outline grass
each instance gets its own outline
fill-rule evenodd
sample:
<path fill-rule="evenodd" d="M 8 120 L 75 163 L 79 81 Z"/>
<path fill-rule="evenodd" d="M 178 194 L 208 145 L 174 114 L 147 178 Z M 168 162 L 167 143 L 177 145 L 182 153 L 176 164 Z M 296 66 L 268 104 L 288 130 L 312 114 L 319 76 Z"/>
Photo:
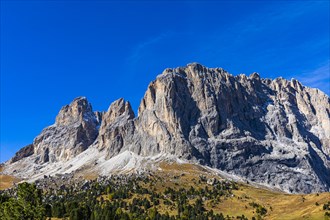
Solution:
<path fill-rule="evenodd" d="M 75 175 L 75 177 L 79 177 L 80 176 L 87 180 L 94 180 L 98 178 L 98 174 L 96 173 L 92 173 L 88 172 L 88 173 L 79 174 Z"/>
<path fill-rule="evenodd" d="M 209 200 L 204 201 L 204 207 L 208 210 L 212 210 L 216 213 L 221 213 L 225 216 L 233 216 L 244 215 L 250 219 L 257 216 L 256 209 L 248 204 L 253 202 L 259 204 L 267 209 L 267 213 L 263 219 L 270 220 L 295 220 L 306 219 L 315 220 L 324 219 L 323 204 L 330 200 L 330 193 L 311 194 L 305 195 L 288 194 L 254 187 L 243 183 L 239 183 L 239 190 L 233 190 L 233 195 L 228 197 L 221 197 L 220 202 Z M 175 189 L 184 188 L 188 189 L 192 186 L 198 188 L 213 187 L 203 182 L 199 182 L 200 176 L 204 176 L 207 178 L 214 178 L 221 179 L 200 166 L 191 164 L 161 163 L 160 168 L 152 177 L 153 181 L 146 183 L 140 182 L 140 185 L 146 188 L 155 190 L 156 192 L 161 193 L 168 187 Z M 164 205 L 164 201 L 160 198 L 160 203 L 157 207 L 158 211 L 163 214 L 167 212 L 171 215 L 177 215 L 177 211 L 176 204 L 173 206 Z M 142 199 L 145 197 L 149 198 L 149 195 L 133 195 L 133 197 L 125 201 L 130 202 L 137 197 Z M 108 196 L 101 196 L 106 200 Z M 195 201 L 189 201 L 191 204 Z"/>
<path fill-rule="evenodd" d="M 226 215 L 233 216 L 244 215 L 250 219 L 257 216 L 256 211 L 250 204 L 252 202 L 259 204 L 267 209 L 267 213 L 263 219 L 270 220 L 298 220 L 303 219 L 317 220 L 324 219 L 324 214 L 323 205 L 330 200 L 330 193 L 310 194 L 306 195 L 288 194 L 255 187 L 242 183 L 238 183 L 239 189 L 233 191 L 232 196 L 221 196 L 220 201 L 210 200 L 204 201 L 204 207 L 208 210 L 212 210 L 216 213 L 222 213 L 225 217 Z M 143 187 L 154 190 L 159 193 L 163 193 L 168 186 L 176 190 L 183 188 L 187 189 L 191 187 L 198 188 L 212 187 L 204 182 L 200 182 L 200 176 L 204 176 L 207 178 L 216 178 L 221 180 L 221 177 L 217 176 L 200 166 L 192 164 L 167 163 L 163 162 L 159 164 L 159 169 L 151 175 L 152 181 L 146 183 L 142 182 L 138 183 Z M 4 189 L 10 187 L 19 180 L 11 176 L 5 175 L 0 175 L 0 189 Z M 171 215 L 177 215 L 177 210 L 175 202 L 172 206 L 165 205 L 161 198 L 160 203 L 157 207 L 158 211 L 163 214 L 167 212 Z M 132 202 L 133 198 L 142 198 L 146 197 L 150 199 L 150 195 L 141 195 L 135 194 L 125 201 Z M 93 173 L 85 173 L 84 177 L 87 179 L 95 179 L 97 176 Z M 103 199 L 108 199 L 108 195 L 102 195 Z M 195 202 L 192 199 L 190 203 Z"/>
<path fill-rule="evenodd" d="M 270 220 L 277 219 L 282 220 L 291 219 L 309 219 L 314 220 L 324 219 L 324 215 L 323 204 L 330 200 L 330 193 L 311 194 L 305 195 L 289 194 L 258 188 L 245 184 L 239 184 L 239 189 L 233 191 L 233 196 L 227 197 L 221 197 L 221 202 L 216 202 L 208 200 L 204 202 L 205 208 L 216 213 L 222 213 L 225 215 L 233 216 L 244 215 L 250 219 L 254 216 L 257 217 L 256 210 L 249 203 L 254 202 L 259 204 L 267 209 L 267 214 L 263 217 Z M 161 163 L 159 171 L 155 174 L 153 184 L 144 184 L 145 187 L 152 188 L 159 192 L 163 192 L 168 186 L 175 189 L 184 188 L 188 188 L 192 186 L 196 188 L 202 188 L 206 186 L 211 187 L 205 183 L 201 183 L 198 181 L 200 176 L 205 176 L 208 178 L 213 178 L 222 179 L 219 177 L 214 175 L 207 170 L 197 165 L 189 164 L 165 163 Z M 167 211 L 172 215 L 176 215 L 176 209 L 171 210 L 161 202 L 157 208 L 161 213 L 165 213 Z"/>
<path fill-rule="evenodd" d="M 251 219 L 255 214 L 249 205 L 250 202 L 254 202 L 259 204 L 263 206 L 267 209 L 267 214 L 264 219 L 279 219 L 283 220 L 290 219 L 290 220 L 295 219 L 323 219 L 324 217 L 323 204 L 330 200 L 330 193 L 313 194 L 305 195 L 295 195 L 273 192 L 264 189 L 260 189 L 245 185 L 240 185 L 238 190 L 234 191 L 235 197 L 228 200 L 223 201 L 219 206 L 218 210 L 222 212 L 227 214 L 232 215 L 239 213 L 243 214 Z M 317 207 L 316 203 L 320 204 Z M 244 207 L 248 207 L 247 209 Z"/>
<path fill-rule="evenodd" d="M 1 175 L 0 173 L 0 190 L 8 189 L 8 188 L 12 187 L 14 183 L 16 183 L 20 181 L 21 180 L 17 178 L 9 175 Z"/>
<path fill-rule="evenodd" d="M 7 189 L 12 187 L 14 183 L 16 183 L 20 181 L 20 179 L 13 176 L 0 174 L 0 190 L 2 190 Z M 0 165 L 0 173 L 3 172 L 3 167 L 4 166 Z"/>

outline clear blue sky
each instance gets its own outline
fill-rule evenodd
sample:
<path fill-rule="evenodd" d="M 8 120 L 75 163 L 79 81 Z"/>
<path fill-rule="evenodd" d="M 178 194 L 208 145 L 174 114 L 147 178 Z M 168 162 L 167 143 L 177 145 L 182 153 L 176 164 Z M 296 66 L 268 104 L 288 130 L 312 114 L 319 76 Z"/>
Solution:
<path fill-rule="evenodd" d="M 222 67 L 233 74 L 259 72 L 263 78 L 274 78 L 280 76 L 288 79 L 295 78 L 300 80 L 306 85 L 319 88 L 329 95 L 330 91 L 329 60 L 329 1 L 176 1 L 51 1 L 5 1 L 1 0 L 1 127 L 0 162 L 7 160 L 20 148 L 32 142 L 42 129 L 54 123 L 55 117 L 62 106 L 69 103 L 77 96 L 86 96 L 93 105 L 94 110 L 106 110 L 112 101 L 122 97 L 130 101 L 136 111 L 149 83 L 167 67 L 183 66 L 191 62 L 198 62 L 209 67 Z"/>

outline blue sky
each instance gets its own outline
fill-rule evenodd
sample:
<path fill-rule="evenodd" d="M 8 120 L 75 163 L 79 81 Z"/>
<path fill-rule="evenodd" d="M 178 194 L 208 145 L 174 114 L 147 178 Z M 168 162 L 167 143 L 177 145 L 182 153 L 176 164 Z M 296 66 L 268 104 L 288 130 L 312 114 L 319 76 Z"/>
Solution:
<path fill-rule="evenodd" d="M 167 67 L 183 66 L 192 62 L 198 62 L 209 67 L 221 67 L 233 74 L 259 72 L 263 78 L 275 78 L 281 76 L 288 79 L 295 78 L 312 87 L 316 87 L 330 95 L 329 48 L 329 1 L 148 1 L 1 1 L 1 121 L 0 162 L 7 160 L 20 148 L 32 142 L 43 128 L 54 123 L 55 117 L 62 106 L 69 103 L 77 96 L 86 96 L 93 105 L 94 110 L 107 110 L 110 103 L 121 97 L 129 100 L 136 111 L 149 83 Z"/>

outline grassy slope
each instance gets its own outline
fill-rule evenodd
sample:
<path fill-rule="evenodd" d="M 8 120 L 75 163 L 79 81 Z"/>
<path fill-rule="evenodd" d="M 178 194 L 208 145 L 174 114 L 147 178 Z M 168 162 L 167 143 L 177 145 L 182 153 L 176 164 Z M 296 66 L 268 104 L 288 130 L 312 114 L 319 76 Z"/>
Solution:
<path fill-rule="evenodd" d="M 246 196 L 250 199 L 237 199 L 237 197 L 233 198 L 232 201 L 227 201 L 232 205 L 225 207 L 219 209 L 225 212 L 232 213 L 232 210 L 238 211 L 247 216 L 251 216 L 251 212 L 248 210 L 244 210 L 245 204 L 246 206 L 249 201 L 253 201 L 262 205 L 268 210 L 268 216 L 264 219 L 283 219 L 281 220 L 290 219 L 323 219 L 324 213 L 322 208 L 323 204 L 330 200 L 330 193 L 313 194 L 305 195 L 292 195 L 273 192 L 262 189 L 259 189 L 244 185 L 240 185 L 240 190 L 234 192 L 235 195 L 241 197 Z M 321 205 L 316 206 L 316 202 Z M 227 202 L 223 203 L 226 204 Z"/>
<path fill-rule="evenodd" d="M 235 216 L 243 214 L 250 219 L 255 215 L 254 210 L 248 203 L 255 202 L 265 207 L 268 212 L 264 219 L 279 219 L 283 220 L 288 219 L 324 219 L 323 204 L 330 200 L 330 193 L 326 193 L 303 195 L 294 195 L 277 192 L 273 192 L 265 189 L 256 188 L 245 184 L 239 184 L 239 190 L 235 190 L 232 197 L 223 198 L 219 204 L 214 204 L 210 201 L 205 202 L 206 209 L 216 212 L 222 212 L 224 215 Z M 163 169 L 156 174 L 170 181 L 156 182 L 155 187 L 157 191 L 161 191 L 166 187 L 178 188 L 183 187 L 188 187 L 192 186 L 197 187 L 204 187 L 208 184 L 202 183 L 198 183 L 199 176 L 202 175 L 207 176 L 207 178 L 216 177 L 199 166 L 187 164 L 164 164 L 164 163 L 159 166 Z M 160 207 L 165 211 L 167 207 Z M 316 206 L 316 201 L 320 205 Z M 182 172 L 185 175 L 181 176 Z M 175 211 L 171 214 L 176 214 Z"/>
<path fill-rule="evenodd" d="M 0 174 L 0 190 L 6 189 L 12 187 L 14 183 L 16 183 L 20 181 L 18 178 L 12 176 L 6 175 L 4 175 Z M 0 171 L 1 173 L 3 169 L 0 165 Z"/>
<path fill-rule="evenodd" d="M 18 178 L 12 176 L 6 175 L 1 175 L 0 173 L 0 190 L 6 189 L 12 187 L 14 183 L 16 183 L 20 181 Z"/>
<path fill-rule="evenodd" d="M 317 220 L 324 219 L 323 205 L 330 200 L 330 193 L 326 193 L 302 195 L 294 195 L 270 191 L 266 189 L 257 188 L 249 185 L 239 183 L 239 190 L 233 190 L 233 197 L 221 197 L 221 202 L 215 204 L 210 201 L 212 200 L 207 200 L 204 202 L 206 210 L 212 210 L 216 213 L 221 213 L 225 215 L 233 216 L 244 215 L 250 219 L 254 216 L 257 217 L 255 209 L 248 204 L 254 202 L 259 204 L 267 209 L 267 213 L 264 219 L 276 219 L 280 220 L 295 219 L 308 219 Z M 147 188 L 152 189 L 158 192 L 163 192 L 168 186 L 174 189 L 185 188 L 190 188 L 190 186 L 197 188 L 212 187 L 209 185 L 198 181 L 201 175 L 212 178 L 222 179 L 199 166 L 190 164 L 174 164 L 161 163 L 160 168 L 153 177 L 153 183 L 139 183 Z M 157 208 L 162 213 L 168 212 L 171 215 L 177 215 L 177 210 L 175 206 L 165 206 L 162 200 Z M 149 195 L 135 195 L 126 201 L 131 202 L 134 197 L 145 197 L 149 198 Z M 102 198 L 107 199 L 106 195 Z M 317 207 L 316 203 L 320 204 Z M 193 203 L 194 201 L 189 202 Z"/>
<path fill-rule="evenodd" d="M 265 189 L 258 188 L 245 184 L 239 184 L 239 190 L 233 190 L 233 197 L 221 197 L 221 202 L 215 204 L 208 200 L 204 202 L 206 210 L 212 210 L 216 213 L 222 212 L 225 215 L 233 216 L 244 215 L 250 219 L 255 215 L 255 209 L 248 204 L 252 202 L 258 203 L 266 208 L 268 212 L 264 219 L 277 219 L 281 220 L 292 219 L 324 219 L 324 211 L 322 210 L 323 204 L 330 200 L 330 193 L 326 193 L 303 195 L 294 195 L 277 192 L 273 192 Z M 154 181 L 151 183 L 141 183 L 143 186 L 161 193 L 168 187 L 176 189 L 182 188 L 190 188 L 191 185 L 196 188 L 212 187 L 204 183 L 198 181 L 201 175 L 211 178 L 214 177 L 220 180 L 220 177 L 216 176 L 200 166 L 189 164 L 161 163 L 160 168 L 153 176 Z M 0 175 L 0 189 L 11 187 L 13 183 L 19 180 L 13 177 L 5 175 Z M 161 213 L 169 212 L 170 215 L 176 215 L 177 213 L 175 205 L 171 206 L 165 206 L 162 201 L 157 208 Z M 85 175 L 89 179 L 94 179 L 96 175 Z M 133 198 L 128 199 L 129 203 L 135 197 L 141 197 L 141 195 L 134 195 Z M 149 197 L 149 195 L 143 195 L 143 197 Z M 316 202 L 321 205 L 316 206 Z M 107 199 L 106 195 L 102 198 Z"/>

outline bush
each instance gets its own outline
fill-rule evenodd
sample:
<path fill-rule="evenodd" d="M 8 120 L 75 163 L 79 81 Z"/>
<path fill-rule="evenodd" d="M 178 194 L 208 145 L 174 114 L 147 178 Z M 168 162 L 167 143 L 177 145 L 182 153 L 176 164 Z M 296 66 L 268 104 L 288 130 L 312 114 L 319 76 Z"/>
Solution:
<path fill-rule="evenodd" d="M 328 202 L 327 203 L 323 205 L 323 210 L 330 210 L 330 201 Z"/>

